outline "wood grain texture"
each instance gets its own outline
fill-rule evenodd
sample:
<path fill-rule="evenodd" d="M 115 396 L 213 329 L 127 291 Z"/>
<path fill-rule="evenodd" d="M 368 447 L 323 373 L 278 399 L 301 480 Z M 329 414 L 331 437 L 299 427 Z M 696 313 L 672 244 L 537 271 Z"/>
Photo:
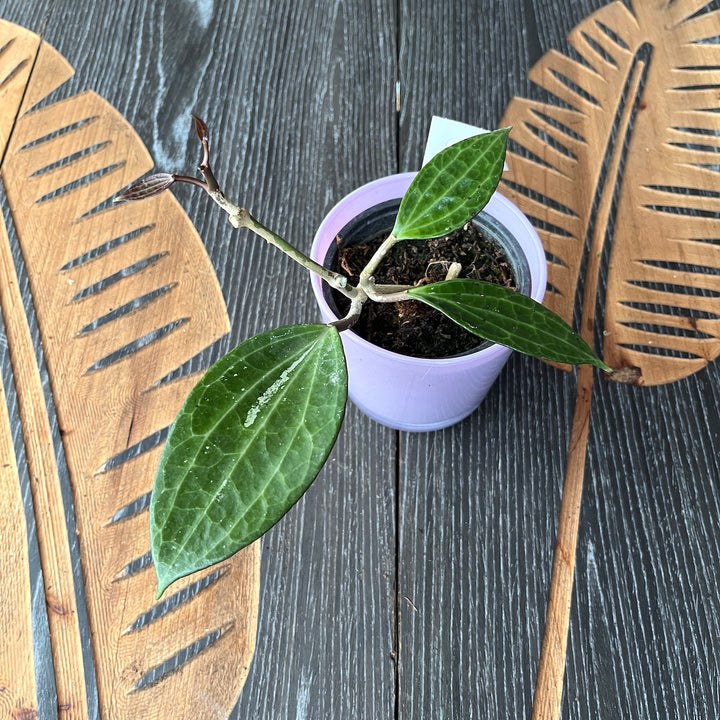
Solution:
<path fill-rule="evenodd" d="M 543 578 L 529 570 L 551 564 L 542 538 L 552 538 L 557 495 L 547 473 L 561 475 L 565 454 L 554 443 L 566 444 L 562 434 L 569 425 L 555 422 L 570 412 L 558 402 L 566 398 L 551 376 L 533 382 L 527 360 L 515 358 L 479 411 L 460 426 L 439 433 L 403 436 L 401 451 L 399 616 L 401 645 L 399 676 L 399 718 L 440 717 L 450 718 L 527 717 L 540 641 L 533 633 L 543 596 Z M 512 94 L 525 87 L 525 71 L 536 52 L 533 3 L 456 3 L 449 7 L 431 3 L 404 3 L 401 66 L 404 95 L 399 118 L 405 169 L 418 166 L 431 113 L 443 115 L 484 127 L 496 127 Z M 544 443 L 542 454 L 529 448 L 531 428 L 553 426 L 553 441 Z"/>
<path fill-rule="evenodd" d="M 573 386 L 557 371 L 547 368 L 538 376 L 531 360 L 514 356 L 478 413 L 454 429 L 427 435 L 408 435 L 403 441 L 401 470 L 400 627 L 402 646 L 400 673 L 401 717 L 436 716 L 478 718 L 491 717 L 528 717 L 543 624 L 542 612 L 551 562 L 559 489 L 553 479 L 562 476 L 572 407 L 567 408 Z M 539 452 L 537 446 L 517 441 L 539 427 L 552 434 L 558 444 Z"/>
<path fill-rule="evenodd" d="M 12 367 L 18 390 L 18 403 L 35 514 L 49 625 L 50 639 L 56 686 L 58 716 L 70 720 L 87 718 L 87 699 L 82 647 L 67 529 L 65 523 L 64 508 L 50 427 L 44 400 L 41 377 L 37 367 L 31 335 L 25 315 L 4 221 L 0 225 L 0 300 Z"/>
<path fill-rule="evenodd" d="M 601 9 L 574 28 L 568 37 L 574 56 L 549 50 L 529 74 L 551 96 L 547 102 L 515 98 L 501 121 L 516 128 L 503 190 L 537 223 L 549 256 L 547 305 L 571 322 L 579 293 L 587 295 L 589 283 L 595 283 L 604 250 L 608 255 L 608 287 L 598 306 L 598 317 L 604 317 L 603 351 L 606 362 L 616 368 L 639 368 L 638 385 L 668 383 L 700 370 L 720 353 L 720 328 L 713 308 L 720 262 L 713 239 L 718 237 L 715 150 L 720 121 L 712 108 L 712 90 L 720 81 L 717 62 L 719 47 L 712 33 L 720 23 L 720 12 L 712 12 L 712 4 L 702 0 L 689 0 L 665 5 L 628 7 L 618 2 Z M 582 306 L 587 320 L 594 323 L 596 295 L 593 291 Z M 587 241 L 592 242 L 584 288 L 579 282 Z M 614 215 L 613 234 L 604 249 L 610 215 Z"/>
<path fill-rule="evenodd" d="M 350 405 L 332 458 L 299 505 L 263 539 L 263 586 L 256 658 L 232 720 L 266 716 L 304 720 L 347 717 L 390 718 L 395 712 L 395 592 L 396 434 L 371 422 Z M 251 10 L 233 9 L 234 15 L 254 12 L 264 20 L 262 33 L 246 35 L 241 57 L 232 56 L 226 73 L 234 80 L 216 132 L 243 138 L 235 155 L 226 150 L 227 140 L 217 152 L 233 196 L 243 198 L 257 216 L 307 251 L 323 215 L 344 195 L 364 182 L 395 170 L 395 18 L 387 2 L 350 2 L 310 5 L 260 2 Z M 318 320 L 307 274 L 248 238 L 228 259 L 232 267 L 221 266 L 220 274 L 229 289 L 228 307 L 236 307 L 236 333 L 248 334 L 289 322 Z M 226 257 L 227 231 L 220 227 L 216 239 L 211 228 L 201 234 L 215 245 L 216 258 Z M 249 268 L 253 261 L 269 267 L 270 278 L 255 278 Z M 226 79 L 215 78 L 211 97 L 223 97 Z M 270 283 L 283 279 L 276 291 Z"/>
<path fill-rule="evenodd" d="M 501 457 L 497 467 L 486 459 L 485 445 L 493 446 L 498 418 L 494 397 L 489 397 L 479 415 L 493 420 L 493 425 L 480 424 L 478 447 L 456 443 L 456 452 L 448 455 L 448 438 L 409 438 L 405 479 L 411 486 L 401 503 L 401 517 L 408 517 L 407 527 L 401 529 L 401 571 L 401 593 L 413 599 L 414 607 L 401 605 L 401 634 L 404 651 L 401 656 L 400 691 L 404 716 L 481 717 L 528 717 L 540 639 L 544 625 L 542 567 L 549 574 L 549 555 L 557 532 L 553 521 L 559 504 L 554 478 L 561 478 L 564 461 L 535 469 L 535 475 L 517 471 L 536 453 L 542 458 L 556 442 L 563 448 L 562 421 L 552 414 L 538 421 L 536 404 L 543 392 L 536 382 L 525 386 L 513 367 L 515 392 L 535 397 L 520 402 L 518 435 L 507 435 L 509 457 Z M 626 716 L 659 715 L 705 717 L 704 711 L 718 701 L 694 703 L 677 682 L 666 679 L 665 687 L 675 687 L 657 702 L 651 672 L 643 671 L 645 646 L 621 643 L 628 624 L 643 627 L 648 618 L 625 614 L 622 631 L 611 609 L 596 602 L 575 609 L 570 637 L 569 681 L 563 708 L 563 717 L 593 717 L 624 716 L 627 706 L 646 709 Z M 618 446 L 624 446 L 624 439 L 614 436 L 608 448 L 604 430 L 635 402 L 662 412 L 654 397 L 627 399 L 622 391 L 611 392 L 604 386 L 599 389 L 605 410 L 591 414 L 598 430 L 591 437 L 590 463 L 595 459 L 592 442 L 598 442 L 606 457 L 621 453 L 628 465 L 612 465 L 618 476 L 633 478 L 636 466 Z M 545 48 L 566 48 L 563 35 L 573 27 L 565 18 L 581 20 L 594 9 L 587 3 L 573 3 L 571 13 L 549 1 L 511 10 L 517 18 L 532 14 Z M 488 562 L 487 549 L 471 534 L 471 522 L 494 537 L 517 511 L 531 524 L 522 526 L 522 536 L 502 544 L 509 556 Z M 465 558 L 479 557 L 476 573 L 505 598 L 494 617 L 489 618 L 476 596 L 484 586 L 472 570 L 467 578 L 461 570 L 448 570 L 441 559 L 451 553 L 461 568 L 473 567 Z M 475 507 L 476 515 L 462 510 L 472 504 L 476 486 L 487 500 L 488 485 L 499 495 L 515 492 L 523 506 L 493 513 L 494 505 Z M 621 654 L 625 668 L 632 668 L 634 684 L 622 678 L 611 660 L 601 660 L 607 637 L 592 631 L 610 623 L 616 657 Z M 419 78 L 432 85 L 426 89 L 431 98 L 440 93 L 434 88 L 446 82 L 451 90 L 438 104 L 450 103 L 458 96 L 451 89 L 463 81 L 454 72 L 443 76 L 419 73 Z M 705 488 L 714 496 L 719 471 L 710 440 L 700 462 Z M 468 475 L 467 486 L 453 492 L 461 507 L 453 508 L 451 500 L 443 501 L 436 488 L 457 475 Z M 566 387 L 564 427 L 570 429 L 570 399 L 575 389 L 552 375 L 538 382 L 550 382 L 551 393 Z M 693 596 L 692 583 L 682 590 L 679 582 L 661 598 L 670 617 L 678 593 L 688 604 Z M 702 392 L 685 401 L 686 388 L 677 388 L 674 401 L 686 408 L 712 407 L 713 399 L 701 400 Z M 449 44 L 453 25 L 438 19 L 426 33 Z M 703 686 L 714 699 L 718 665 L 704 654 L 703 665 L 713 680 Z M 704 434 L 702 414 L 696 417 L 690 409 L 684 416 L 689 434 Z M 662 481 L 668 470 L 654 466 L 639 476 L 647 482 Z M 634 452 L 642 459 L 649 451 L 641 438 L 646 428 L 636 428 Z M 635 523 L 651 524 L 648 505 L 632 508 Z M 441 473 L 433 444 L 441 446 L 449 468 Z M 416 598 L 433 598 L 418 615 Z M 530 481 L 537 493 L 526 497 L 521 488 Z M 702 635 L 702 626 L 691 612 L 693 632 Z M 663 631 L 663 636 L 681 645 L 681 635 Z M 517 591 L 518 571 L 530 587 Z M 584 527 L 581 523 L 580 547 L 586 561 Z M 418 556 L 426 558 L 422 572 L 413 569 Z M 714 546 L 717 532 L 710 528 L 705 540 Z M 654 545 L 658 564 L 666 562 L 662 549 Z M 598 557 L 590 554 L 589 568 L 597 572 Z M 465 446 L 471 458 L 479 458 L 480 471 L 465 456 Z M 607 288 L 607 267 L 600 278 L 602 291 Z M 407 63 L 415 71 L 423 63 L 421 51 L 415 64 Z M 611 577 L 603 574 L 603 588 L 614 585 Z M 533 599 L 525 606 L 516 604 L 518 596 Z M 584 180 L 575 184 L 577 194 L 585 190 Z M 621 529 L 614 530 L 618 543 L 624 543 Z M 554 153 L 547 143 L 539 144 L 548 155 Z M 602 470 L 590 464 L 589 476 Z M 652 703 L 640 701 L 649 693 L 654 699 Z M 705 554 L 695 545 L 696 560 Z M 501 380 L 502 402 L 508 402 Z M 598 662 L 607 674 L 597 675 Z M 485 71 L 479 62 L 476 72 L 481 76 Z M 502 50 L 493 56 L 494 65 L 502 55 Z M 672 564 L 686 578 L 682 565 Z M 596 640 L 600 648 L 588 654 Z M 410 111 L 408 123 L 418 122 Z M 633 567 L 627 571 L 632 577 L 639 569 Z M 608 525 L 616 527 L 610 514 Z M 525 365 L 525 358 L 513 361 Z M 559 193 L 565 203 L 568 195 Z M 548 444 L 548 431 L 554 436 Z M 717 617 L 717 604 L 711 612 Z"/>
<path fill-rule="evenodd" d="M 577 371 L 577 393 L 571 429 L 564 483 L 559 511 L 557 537 L 554 553 L 546 619 L 533 703 L 533 720 L 551 720 L 559 717 L 563 693 L 568 634 L 585 472 L 594 380 L 592 367 L 584 365 Z"/>
<path fill-rule="evenodd" d="M 262 219 L 280 218 L 276 226 L 308 250 L 314 227 L 336 199 L 364 180 L 387 172 L 394 160 L 394 63 L 385 68 L 386 57 L 378 48 L 374 58 L 364 50 L 369 26 L 382 27 L 387 11 L 383 7 L 359 24 L 354 6 L 339 5 L 329 14 L 323 9 L 293 11 L 275 4 L 256 4 L 248 10 L 226 5 L 216 7 L 212 22 L 198 27 L 202 8 L 190 4 L 87 7 L 77 37 L 96 55 L 76 57 L 63 30 L 49 21 L 47 38 L 74 59 L 83 87 L 87 84 L 120 107 L 137 102 L 134 122 L 156 158 L 184 172 L 198 162 L 186 112 L 194 108 L 211 123 L 216 172 L 232 196 L 245 200 Z M 308 712 L 334 718 L 343 706 L 372 708 L 367 715 L 388 716 L 394 700 L 387 670 L 392 678 L 392 603 L 383 600 L 392 587 L 393 562 L 387 550 L 355 556 L 354 549 L 381 532 L 393 548 L 394 435 L 357 416 L 356 423 L 364 433 L 379 433 L 384 451 L 379 458 L 369 449 L 362 476 L 375 476 L 381 489 L 362 492 L 360 502 L 375 507 L 378 495 L 391 499 L 380 506 L 389 519 L 345 529 L 336 515 L 325 516 L 321 546 L 297 547 L 294 525 L 283 525 L 265 541 L 294 549 L 275 563 L 268 563 L 264 595 L 281 610 L 265 618 L 259 638 L 278 650 L 259 671 L 254 692 L 242 695 L 251 711 L 238 710 L 241 716 L 265 716 L 267 695 L 292 698 L 286 706 L 278 699 L 278 713 L 296 709 L 297 676 L 287 685 L 266 684 L 267 671 L 289 675 L 302 669 L 311 679 Z M 209 247 L 219 260 L 217 267 L 234 320 L 233 335 L 186 366 L 185 372 L 207 362 L 240 338 L 282 322 L 315 319 L 312 305 L 295 306 L 294 298 L 311 299 L 307 276 L 281 261 L 275 265 L 287 280 L 269 293 L 267 281 L 250 272 L 251 263 L 269 264 L 277 255 L 244 236 L 233 236 L 225 221 L 197 197 L 186 202 Z M 319 574 L 328 593 L 309 586 L 313 617 L 325 618 L 329 607 L 336 607 L 336 629 L 326 627 L 318 639 L 318 624 L 289 629 L 290 637 L 274 631 L 280 617 L 297 616 L 297 594 L 282 595 L 288 564 L 292 572 Z M 360 107 L 368 124 L 381 123 L 389 129 L 373 152 L 359 162 L 351 123 L 336 128 L 335 121 L 355 117 Z M 165 72 L 178 74 L 178 62 L 182 62 L 182 81 L 178 88 L 188 105 L 164 109 L 162 98 L 148 119 L 146 97 L 164 93 L 159 79 Z M 336 489 L 347 481 L 347 470 L 337 471 L 332 464 L 319 482 L 318 509 L 339 501 L 349 514 L 355 507 Z M 367 620 L 357 626 L 367 653 L 361 664 L 354 653 L 347 652 L 347 625 L 352 607 L 367 608 Z M 376 666 L 373 682 L 356 681 L 357 690 L 349 695 L 337 682 L 333 694 L 326 691 L 328 672 L 343 666 L 342 677 L 362 678 L 368 668 Z M 304 56 L 302 82 L 298 83 L 294 62 L 268 51 L 266 42 L 284 43 L 287 32 L 295 45 L 294 53 Z M 195 22 L 196 55 L 170 42 L 163 43 L 163 32 L 173 36 L 185 22 Z M 208 48 L 230 47 L 227 72 L 207 72 Z M 267 28 L 267 35 L 239 43 L 237 37 L 258 22 Z M 301 98 L 317 98 L 309 120 L 300 122 Z M 347 147 L 347 158 L 310 151 L 314 147 Z M 354 602 L 343 605 L 333 592 L 337 583 Z M 328 548 L 337 548 L 338 563 L 331 567 L 324 563 Z M 374 576 L 379 557 L 382 569 L 377 583 L 368 588 L 367 577 Z M 118 36 L 106 31 L 105 13 L 110 12 Z M 394 33 L 382 28 L 388 48 L 392 46 Z M 137 41 L 141 49 L 137 58 L 126 51 Z M 71 94 L 71 88 L 60 88 L 55 100 Z M 207 109 L 216 97 L 227 97 L 227 101 Z M 307 156 L 303 167 L 297 158 L 298 147 Z M 260 306 L 251 300 L 255 289 L 262 300 Z M 90 28 L 97 25 L 103 48 Z M 355 57 L 346 60 L 347 49 L 355 47 Z M 348 87 L 359 95 L 350 104 Z M 318 648 L 331 647 L 333 653 L 318 652 Z M 258 77 L 272 80 L 258 85 Z"/>
<path fill-rule="evenodd" d="M 351 407 L 333 460 L 298 506 L 265 538 L 257 652 L 243 692 L 231 717 L 318 718 L 427 718 L 529 718 L 543 630 L 560 497 L 575 396 L 575 377 L 515 355 L 480 411 L 454 429 L 426 435 L 398 435 L 372 424 Z M 194 109 L 211 124 L 216 170 L 230 195 L 306 249 L 325 210 L 362 181 L 419 164 L 432 113 L 490 126 L 498 123 L 512 96 L 536 97 L 525 74 L 548 49 L 569 52 L 565 36 L 583 19 L 606 4 L 603 0 L 510 2 L 404 3 L 396 14 L 383 2 L 283 3 L 249 2 L 71 2 L 64 0 L 5 0 L 2 15 L 39 33 L 47 21 L 45 38 L 75 65 L 77 77 L 52 95 L 57 100 L 89 88 L 113 104 L 137 130 L 160 170 L 190 171 L 199 160 L 186 113 Z M 638 389 L 595 384 L 568 647 L 562 718 L 677 717 L 705 720 L 720 715 L 719 488 L 720 397 L 717 366 L 713 365 L 675 385 Z M 307 278 L 268 249 L 237 233 L 202 199 L 183 191 L 178 196 L 205 242 L 225 295 L 232 328 L 229 336 L 185 365 L 185 373 L 197 370 L 241 339 L 274 325 L 316 319 Z M 400 79 L 401 113 L 395 117 L 395 79 Z M 257 263 L 269 269 L 270 280 L 252 271 Z"/>
<path fill-rule="evenodd" d="M 503 109 L 513 96 L 527 87 L 526 71 L 537 50 L 537 41 L 532 31 L 534 24 L 533 2 L 519 0 L 504 2 L 456 2 L 443 6 L 424 0 L 418 3 L 408 0 L 400 3 L 400 53 L 398 58 L 400 90 L 399 135 L 400 143 L 399 170 L 417 169 L 421 162 L 432 115 L 438 115 L 486 128 L 498 128 Z"/>
<path fill-rule="evenodd" d="M 23 503 L 3 383 L 0 378 L 0 549 L 0 635 L 3 639 L 0 648 L 0 716 L 11 718 L 37 718 L 37 706 L 32 627 L 32 610 L 27 533 Z"/>

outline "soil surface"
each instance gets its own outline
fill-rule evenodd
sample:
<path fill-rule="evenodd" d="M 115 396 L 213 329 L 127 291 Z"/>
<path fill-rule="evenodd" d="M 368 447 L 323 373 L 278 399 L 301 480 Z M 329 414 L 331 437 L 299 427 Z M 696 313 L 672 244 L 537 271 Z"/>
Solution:
<path fill-rule="evenodd" d="M 391 250 L 374 275 L 376 284 L 425 285 L 445 279 L 451 262 L 459 262 L 462 268 L 458 276 L 496 283 L 513 289 L 517 288 L 515 276 L 506 255 L 496 243 L 486 237 L 477 226 L 470 223 L 446 237 L 429 240 L 398 242 Z M 417 300 L 392 303 L 366 302 L 360 319 L 352 328 L 354 332 L 375 345 L 404 355 L 426 358 L 439 358 L 455 356 L 475 348 L 484 341 L 455 323 L 438 311 Z M 384 235 L 347 247 L 338 246 L 336 269 L 347 275 L 352 284 L 357 284 L 360 272 L 384 239 Z M 335 291 L 333 297 L 342 314 L 347 310 L 348 300 Z"/>

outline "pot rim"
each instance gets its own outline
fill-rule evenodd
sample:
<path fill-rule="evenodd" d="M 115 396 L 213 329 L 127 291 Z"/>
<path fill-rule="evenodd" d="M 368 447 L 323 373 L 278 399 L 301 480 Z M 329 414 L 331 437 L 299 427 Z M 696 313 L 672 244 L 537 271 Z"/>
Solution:
<path fill-rule="evenodd" d="M 364 184 L 341 199 L 327 214 L 318 228 L 313 241 L 311 251 L 312 259 L 322 264 L 332 239 L 352 217 L 369 208 L 384 201 L 401 198 L 418 172 L 407 172 L 382 177 Z M 541 242 L 535 230 L 523 213 L 506 197 L 496 191 L 483 210 L 505 226 L 518 242 L 528 262 L 530 273 L 530 297 L 541 303 L 545 292 L 547 277 L 546 256 Z M 401 364 L 412 366 L 450 366 L 477 362 L 508 351 L 507 347 L 496 343 L 459 355 L 446 358 L 422 358 L 405 355 L 382 348 L 364 339 L 350 329 L 343 331 L 342 335 L 350 335 L 355 343 L 364 348 Z M 311 285 L 317 301 L 324 315 L 336 316 L 324 297 L 321 277 L 311 272 Z M 527 243 L 523 243 L 518 236 L 518 230 L 524 231 Z"/>

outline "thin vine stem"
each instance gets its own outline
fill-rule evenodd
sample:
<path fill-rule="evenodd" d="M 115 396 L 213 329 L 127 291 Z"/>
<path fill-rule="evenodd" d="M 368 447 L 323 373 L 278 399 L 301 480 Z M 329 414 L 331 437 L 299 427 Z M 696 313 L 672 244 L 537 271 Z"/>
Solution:
<path fill-rule="evenodd" d="M 378 248 L 365 267 L 361 272 L 360 277 L 360 287 L 370 283 L 370 279 L 377 268 L 392 247 L 398 242 L 398 238 L 391 233 Z"/>
<path fill-rule="evenodd" d="M 231 224 L 236 228 L 246 228 L 278 249 L 291 259 L 319 277 L 351 300 L 351 305 L 347 315 L 332 324 L 342 329 L 347 329 L 358 319 L 364 303 L 369 299 L 378 302 L 398 302 L 411 299 L 406 293 L 412 286 L 398 286 L 376 285 L 372 275 L 389 250 L 398 240 L 392 233 L 378 249 L 362 272 L 357 286 L 351 285 L 347 277 L 316 262 L 253 217 L 248 210 L 237 205 L 226 197 L 216 179 L 210 164 L 209 133 L 207 126 L 201 119 L 193 115 L 196 131 L 203 150 L 203 157 L 198 167 L 203 179 L 186 175 L 165 173 L 158 173 L 136 183 L 115 198 L 116 202 L 145 199 L 163 192 L 176 182 L 189 184 L 202 188 L 227 215 Z"/>
<path fill-rule="evenodd" d="M 196 130 L 203 149 L 203 158 L 198 168 L 205 182 L 200 184 L 215 202 L 219 206 L 228 214 L 230 223 L 236 228 L 245 227 L 281 251 L 297 263 L 318 275 L 330 285 L 353 301 L 361 296 L 358 288 L 349 285 L 346 277 L 328 269 L 316 262 L 258 221 L 245 209 L 228 200 L 217 182 L 210 164 L 209 133 L 207 126 L 201 119 L 193 115 Z M 201 181 L 192 178 L 175 176 L 176 180 L 197 184 Z M 363 299 L 367 296 L 363 292 Z"/>
<path fill-rule="evenodd" d="M 346 277 L 327 268 L 316 262 L 289 243 L 280 236 L 255 219 L 247 209 L 239 207 L 227 200 L 223 193 L 218 190 L 210 194 L 214 201 L 228 213 L 230 223 L 236 228 L 246 228 L 280 250 L 293 260 L 310 271 L 318 275 L 332 287 L 352 300 L 359 296 L 359 289 L 349 284 Z"/>

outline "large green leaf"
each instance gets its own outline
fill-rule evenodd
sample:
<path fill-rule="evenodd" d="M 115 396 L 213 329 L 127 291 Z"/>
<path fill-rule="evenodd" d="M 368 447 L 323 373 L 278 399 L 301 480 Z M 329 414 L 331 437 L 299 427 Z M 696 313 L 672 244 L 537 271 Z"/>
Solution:
<path fill-rule="evenodd" d="M 172 581 L 225 559 L 261 536 L 293 506 L 317 475 L 334 444 L 344 415 L 347 393 L 347 372 L 338 330 L 323 324 L 280 328 L 246 340 L 211 367 L 190 394 L 172 428 L 161 459 L 150 506 L 151 548 L 158 578 L 159 596 Z"/>
<path fill-rule="evenodd" d="M 457 229 L 483 209 L 496 189 L 503 170 L 507 138 L 510 129 L 506 128 L 471 137 L 445 148 L 428 162 L 418 173 L 402 200 L 392 234 L 399 239 L 424 239 L 443 236 Z"/>
<path fill-rule="evenodd" d="M 504 287 L 490 283 L 467 279 L 456 279 L 414 288 L 408 291 L 409 295 L 437 309 L 474 334 L 509 347 L 520 352 L 554 362 L 574 364 L 591 364 L 607 371 L 611 370 L 593 352 L 581 337 L 577 334 L 559 317 L 531 298 Z"/>

